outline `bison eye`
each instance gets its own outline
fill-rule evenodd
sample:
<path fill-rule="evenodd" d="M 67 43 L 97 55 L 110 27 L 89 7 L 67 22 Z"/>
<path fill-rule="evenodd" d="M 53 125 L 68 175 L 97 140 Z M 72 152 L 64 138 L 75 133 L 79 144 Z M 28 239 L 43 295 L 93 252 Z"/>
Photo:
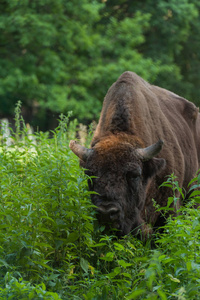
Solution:
<path fill-rule="evenodd" d="M 127 180 L 129 180 L 133 179 L 134 180 L 139 179 L 139 178 L 141 174 L 138 172 L 132 171 L 128 171 L 126 175 Z"/>

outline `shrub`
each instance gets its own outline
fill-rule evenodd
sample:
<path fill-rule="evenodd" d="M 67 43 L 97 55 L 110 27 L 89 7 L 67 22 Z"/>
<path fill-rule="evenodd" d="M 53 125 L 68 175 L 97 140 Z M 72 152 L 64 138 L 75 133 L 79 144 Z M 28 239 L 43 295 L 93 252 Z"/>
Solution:
<path fill-rule="evenodd" d="M 69 117 L 61 116 L 59 126 L 54 131 L 45 133 L 39 132 L 34 135 L 34 142 L 30 138 L 18 108 L 16 120 L 17 131 L 12 136 L 14 143 L 10 148 L 2 144 L 0 151 L 0 193 L 1 197 L 0 212 L 0 299 L 83 299 L 87 300 L 120 299 L 197 299 L 200 291 L 200 210 L 193 207 L 195 203 L 199 202 L 200 196 L 198 189 L 200 181 L 200 176 L 196 176 L 190 183 L 190 196 L 189 201 L 177 214 L 175 218 L 169 217 L 166 221 L 162 234 L 155 234 L 154 239 L 155 248 L 151 248 L 151 240 L 145 244 L 130 235 L 119 240 L 114 236 L 103 235 L 102 230 L 96 223 L 93 206 L 90 200 L 90 193 L 87 188 L 87 177 L 79 167 L 77 157 L 69 150 L 68 145 L 70 139 L 76 136 L 76 121 L 69 123 Z M 158 208 L 164 215 L 177 200 L 177 191 L 185 198 L 184 192 L 179 186 L 173 174 L 163 185 L 173 190 L 174 196 L 168 199 L 168 205 L 164 208 Z"/>
<path fill-rule="evenodd" d="M 13 278 L 8 272 L 5 277 L 5 283 L 6 287 L 4 289 L 0 288 L 0 299 L 19 300 L 28 300 L 26 299 L 33 300 L 41 299 L 48 300 L 61 300 L 57 293 L 47 292 L 44 283 L 33 286 L 28 282 L 24 281 L 21 279 L 17 280 L 14 276 Z"/>

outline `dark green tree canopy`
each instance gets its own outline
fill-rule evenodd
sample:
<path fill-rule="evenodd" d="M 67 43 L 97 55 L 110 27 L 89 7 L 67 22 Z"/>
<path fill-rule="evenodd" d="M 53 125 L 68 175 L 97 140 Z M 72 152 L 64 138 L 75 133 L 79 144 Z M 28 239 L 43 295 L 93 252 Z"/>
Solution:
<path fill-rule="evenodd" d="M 44 121 L 47 117 L 46 112 L 58 113 L 72 110 L 75 116 L 81 121 L 88 122 L 98 118 L 104 95 L 109 87 L 121 73 L 127 70 L 134 71 L 151 82 L 179 93 L 183 96 L 198 103 L 199 87 L 199 46 L 200 26 L 199 11 L 200 5 L 198 1 L 181 0 L 159 1 L 139 1 L 121 0 L 117 1 L 77 0 L 69 1 L 61 0 L 15 1 L 3 0 L 0 4 L 0 27 L 1 31 L 0 40 L 1 47 L 0 54 L 0 116 L 13 114 L 15 103 L 20 99 L 25 110 L 32 116 L 37 111 L 37 118 Z"/>

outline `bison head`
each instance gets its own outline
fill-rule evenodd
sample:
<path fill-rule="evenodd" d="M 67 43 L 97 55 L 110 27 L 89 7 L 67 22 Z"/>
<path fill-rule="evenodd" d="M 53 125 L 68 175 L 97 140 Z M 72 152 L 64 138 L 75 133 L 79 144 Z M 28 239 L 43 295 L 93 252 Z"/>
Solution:
<path fill-rule="evenodd" d="M 121 140 L 114 136 L 113 137 L 105 138 L 95 144 L 92 149 L 88 149 L 80 145 L 74 141 L 70 141 L 70 149 L 80 158 L 81 166 L 85 168 L 88 175 L 95 177 L 88 181 L 89 189 L 98 193 L 91 195 L 93 204 L 97 206 L 97 217 L 99 222 L 118 230 L 118 235 L 122 236 L 131 232 L 136 235 L 140 229 L 144 237 L 148 234 L 149 229 L 142 218 L 141 213 L 144 209 L 147 191 L 150 181 L 165 165 L 165 160 L 161 158 L 154 158 L 162 149 L 163 142 L 160 140 L 156 143 L 146 148 L 137 148 L 132 144 Z"/>

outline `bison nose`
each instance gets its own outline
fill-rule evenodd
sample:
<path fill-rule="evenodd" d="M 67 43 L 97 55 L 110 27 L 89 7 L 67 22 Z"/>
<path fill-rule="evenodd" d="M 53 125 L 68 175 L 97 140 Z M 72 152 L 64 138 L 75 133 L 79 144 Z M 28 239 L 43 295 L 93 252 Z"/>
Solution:
<path fill-rule="evenodd" d="M 113 208 L 109 210 L 108 213 L 110 217 L 111 220 L 113 221 L 118 219 L 119 217 L 119 209 L 117 208 Z"/>
<path fill-rule="evenodd" d="M 97 208 L 97 212 L 101 214 L 102 216 L 102 222 L 104 218 L 105 221 L 107 221 L 111 220 L 109 221 L 113 222 L 117 220 L 119 220 L 119 216 L 120 212 L 119 208 L 118 208 L 114 206 L 108 207 L 104 206 L 100 206 Z"/>

